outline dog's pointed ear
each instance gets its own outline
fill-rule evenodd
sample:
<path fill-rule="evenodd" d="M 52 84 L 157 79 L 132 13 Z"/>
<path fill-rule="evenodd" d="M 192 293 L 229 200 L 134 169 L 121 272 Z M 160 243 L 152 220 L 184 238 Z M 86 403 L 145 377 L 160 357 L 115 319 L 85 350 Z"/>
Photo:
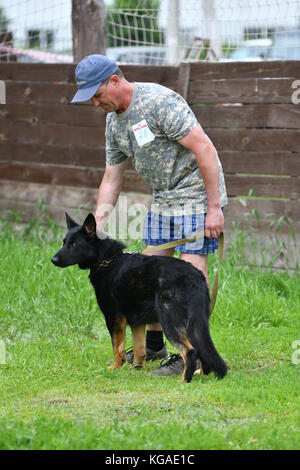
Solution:
<path fill-rule="evenodd" d="M 94 216 L 91 212 L 86 218 L 83 224 L 83 227 L 86 231 L 88 235 L 92 236 L 96 236 L 96 221 Z"/>
<path fill-rule="evenodd" d="M 78 224 L 66 213 L 65 212 L 66 221 L 68 229 L 70 229 L 79 225 L 80 224 Z"/>

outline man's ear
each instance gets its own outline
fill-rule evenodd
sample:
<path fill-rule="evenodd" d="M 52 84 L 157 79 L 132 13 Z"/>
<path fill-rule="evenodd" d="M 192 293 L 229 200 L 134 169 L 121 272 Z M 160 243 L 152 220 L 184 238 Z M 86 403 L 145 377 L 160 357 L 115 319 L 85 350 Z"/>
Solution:
<path fill-rule="evenodd" d="M 66 213 L 65 212 L 66 221 L 68 229 L 70 229 L 79 225 L 80 224 L 78 224 Z"/>
<path fill-rule="evenodd" d="M 83 224 L 83 227 L 86 231 L 88 235 L 92 236 L 96 236 L 96 223 L 94 215 L 91 212 L 86 218 Z"/>

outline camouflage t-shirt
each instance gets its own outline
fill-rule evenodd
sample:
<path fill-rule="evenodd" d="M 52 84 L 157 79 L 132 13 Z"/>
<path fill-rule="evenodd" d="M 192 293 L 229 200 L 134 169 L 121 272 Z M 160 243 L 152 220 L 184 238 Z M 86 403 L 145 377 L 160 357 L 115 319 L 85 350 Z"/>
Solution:
<path fill-rule="evenodd" d="M 136 171 L 141 177 L 153 190 L 153 202 L 151 210 L 167 214 L 176 207 L 176 214 L 195 212 L 195 204 L 199 213 L 207 212 L 207 199 L 205 186 L 198 167 L 194 153 L 182 146 L 177 140 L 185 136 L 197 125 L 202 129 L 195 116 L 186 102 L 179 94 L 156 83 L 134 83 L 133 95 L 129 106 L 126 111 L 120 114 L 114 112 L 107 114 L 106 125 L 106 160 L 109 165 L 119 164 L 127 158 L 131 158 Z M 223 173 L 220 161 L 217 155 L 219 167 L 220 181 L 220 198 L 222 207 L 227 203 L 227 199 Z"/>

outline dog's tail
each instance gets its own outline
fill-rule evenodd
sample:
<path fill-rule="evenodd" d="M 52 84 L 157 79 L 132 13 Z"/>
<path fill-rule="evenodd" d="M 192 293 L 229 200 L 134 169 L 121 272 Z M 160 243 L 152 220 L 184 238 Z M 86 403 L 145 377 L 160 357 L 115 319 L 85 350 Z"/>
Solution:
<path fill-rule="evenodd" d="M 205 333 L 203 330 L 202 338 L 197 348 L 198 352 L 198 356 L 201 362 L 202 370 L 205 375 L 206 375 L 213 371 L 218 378 L 221 379 L 227 374 L 227 367 L 225 362 L 220 355 L 216 349 L 210 336 L 208 327 Z"/>
<path fill-rule="evenodd" d="M 199 313 L 199 304 L 194 303 L 192 307 L 193 310 L 190 319 L 188 329 L 188 336 L 194 348 L 194 356 L 200 359 L 203 373 L 206 375 L 213 371 L 220 380 L 227 374 L 227 367 L 225 362 L 216 349 L 210 335 L 208 320 L 208 316 Z"/>

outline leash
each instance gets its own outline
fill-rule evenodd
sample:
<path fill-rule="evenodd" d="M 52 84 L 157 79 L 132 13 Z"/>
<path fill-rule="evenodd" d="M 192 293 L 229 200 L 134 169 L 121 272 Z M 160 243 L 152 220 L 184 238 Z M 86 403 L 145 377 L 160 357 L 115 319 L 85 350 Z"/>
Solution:
<path fill-rule="evenodd" d="M 186 243 L 194 241 L 205 235 L 205 230 L 203 230 L 190 237 L 170 242 L 153 247 L 139 250 L 131 252 L 123 252 L 129 254 L 145 254 L 154 252 L 159 251 L 163 249 L 167 249 L 182 245 Z M 223 256 L 224 246 L 224 236 L 223 232 L 219 235 L 218 258 L 218 265 L 216 274 L 211 292 L 210 315 L 211 315 L 214 309 L 216 303 L 218 291 L 218 286 L 220 275 L 221 264 Z M 100 264 L 98 264 L 97 268 L 104 267 L 108 266 L 115 256 L 107 260 L 103 260 Z"/>
<path fill-rule="evenodd" d="M 221 264 L 223 256 L 224 248 L 224 236 L 223 231 L 219 236 L 218 259 L 218 265 L 216 274 L 211 292 L 210 314 L 212 314 L 216 303 L 218 291 L 218 285 L 220 276 Z M 186 243 L 194 241 L 205 235 L 205 230 L 201 230 L 203 231 L 199 232 L 191 237 L 186 238 L 167 243 L 153 247 L 139 250 L 129 253 L 134 254 L 145 254 L 154 252 L 182 245 Z"/>
<path fill-rule="evenodd" d="M 220 274 L 222 258 L 223 258 L 224 246 L 224 236 L 223 232 L 222 232 L 219 237 L 218 254 L 218 265 L 217 270 L 212 289 L 211 293 L 210 314 L 213 312 L 217 298 L 218 290 L 218 286 Z"/>
<path fill-rule="evenodd" d="M 174 247 L 178 246 L 183 245 L 186 243 L 195 241 L 205 235 L 205 230 L 201 230 L 203 231 L 199 232 L 191 237 L 186 238 L 167 243 L 153 247 L 144 249 L 141 252 L 141 254 L 149 253 L 159 251 L 163 249 L 173 248 Z"/>

